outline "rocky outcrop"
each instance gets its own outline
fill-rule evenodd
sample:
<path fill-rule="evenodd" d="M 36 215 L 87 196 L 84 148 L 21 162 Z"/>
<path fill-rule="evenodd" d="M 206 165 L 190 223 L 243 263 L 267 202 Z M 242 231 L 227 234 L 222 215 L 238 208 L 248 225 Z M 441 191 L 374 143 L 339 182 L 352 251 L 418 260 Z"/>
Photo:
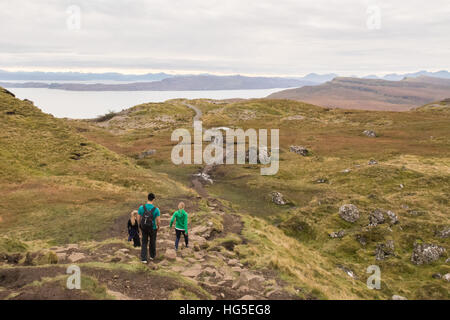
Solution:
<path fill-rule="evenodd" d="M 386 213 L 390 220 L 390 224 L 393 225 L 398 223 L 398 219 L 397 215 L 393 212 L 389 210 L 390 211 L 386 211 L 388 212 Z"/>
<path fill-rule="evenodd" d="M 371 226 L 377 226 L 378 224 L 382 224 L 385 222 L 385 218 L 383 210 L 377 209 L 370 213 L 369 220 L 370 223 L 368 224 Z"/>
<path fill-rule="evenodd" d="M 436 236 L 443 239 L 450 237 L 450 228 L 448 227 L 441 230 L 437 231 L 436 232 Z"/>
<path fill-rule="evenodd" d="M 385 243 L 382 243 L 377 245 L 375 250 L 375 254 L 376 260 L 383 260 L 387 257 L 393 255 L 394 255 L 394 249 L 395 249 L 393 240 L 389 240 Z"/>
<path fill-rule="evenodd" d="M 375 132 L 371 130 L 364 130 L 363 133 L 365 135 L 368 137 L 375 138 L 377 136 Z"/>
<path fill-rule="evenodd" d="M 267 147 L 262 146 L 262 147 L 257 148 L 253 147 L 249 148 L 250 149 L 246 151 L 245 161 L 250 163 L 250 152 L 253 152 L 256 156 L 256 162 L 259 164 L 266 164 L 270 163 L 270 153 Z"/>
<path fill-rule="evenodd" d="M 438 260 L 446 252 L 445 248 L 439 246 L 434 244 L 424 243 L 415 243 L 411 258 L 411 263 L 418 265 L 429 264 L 433 262 Z"/>
<path fill-rule="evenodd" d="M 341 206 L 339 210 L 339 214 L 342 219 L 348 222 L 354 223 L 355 222 L 359 220 L 360 216 L 359 210 L 358 209 L 355 205 L 351 204 L 346 204 L 342 206 Z"/>
<path fill-rule="evenodd" d="M 156 152 L 156 150 L 155 149 L 151 149 L 143 152 L 138 155 L 138 159 L 144 159 L 150 156 L 155 154 Z"/>
<path fill-rule="evenodd" d="M 340 238 L 344 237 L 345 233 L 345 231 L 343 230 L 341 230 L 337 232 L 333 232 L 328 235 L 332 238 Z"/>
<path fill-rule="evenodd" d="M 283 195 L 279 192 L 272 192 L 271 195 L 272 202 L 278 205 L 286 205 L 287 202 L 285 200 Z"/>
<path fill-rule="evenodd" d="M 299 146 L 291 145 L 289 149 L 290 151 L 302 156 L 308 156 L 309 154 L 309 150 L 306 148 L 302 146 Z"/>

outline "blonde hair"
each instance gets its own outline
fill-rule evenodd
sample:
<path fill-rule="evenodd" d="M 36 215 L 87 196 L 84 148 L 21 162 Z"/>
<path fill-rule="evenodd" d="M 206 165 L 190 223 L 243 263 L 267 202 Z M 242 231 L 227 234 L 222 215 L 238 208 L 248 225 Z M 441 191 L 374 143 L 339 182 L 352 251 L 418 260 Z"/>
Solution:
<path fill-rule="evenodd" d="M 178 205 L 178 209 L 180 209 L 180 210 L 185 208 L 185 206 L 184 202 L 180 202 Z"/>
<path fill-rule="evenodd" d="M 137 219 L 138 211 L 134 210 L 135 211 L 132 211 L 130 215 L 131 215 L 131 218 L 130 219 L 133 225 L 136 223 Z"/>

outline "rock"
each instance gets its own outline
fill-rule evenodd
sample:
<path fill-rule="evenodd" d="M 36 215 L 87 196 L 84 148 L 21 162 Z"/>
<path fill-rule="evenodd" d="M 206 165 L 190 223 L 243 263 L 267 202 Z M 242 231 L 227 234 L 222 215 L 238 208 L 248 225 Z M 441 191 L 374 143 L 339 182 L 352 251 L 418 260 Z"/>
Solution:
<path fill-rule="evenodd" d="M 445 274 L 442 278 L 446 281 L 449 282 L 450 282 L 450 273 Z"/>
<path fill-rule="evenodd" d="M 235 266 L 240 262 L 236 259 L 231 259 L 228 261 L 228 265 L 231 266 Z"/>
<path fill-rule="evenodd" d="M 176 251 L 173 249 L 168 249 L 170 248 L 166 249 L 165 253 L 164 254 L 164 258 L 168 260 L 175 260 L 177 257 Z"/>
<path fill-rule="evenodd" d="M 266 164 L 270 163 L 270 152 L 269 152 L 267 147 L 263 146 L 259 147 L 261 148 L 251 147 L 246 152 L 245 158 L 246 162 L 254 164 L 256 163 L 261 164 Z M 256 156 L 256 159 L 250 159 L 250 152 L 251 154 Z M 249 161 L 252 160 L 251 162 Z"/>
<path fill-rule="evenodd" d="M 278 205 L 285 205 L 286 203 L 283 196 L 280 192 L 272 192 L 271 194 L 272 202 L 273 202 Z"/>
<path fill-rule="evenodd" d="M 441 279 L 442 277 L 443 276 L 439 273 L 436 273 L 432 275 L 432 278 L 437 279 Z"/>
<path fill-rule="evenodd" d="M 339 210 L 339 214 L 341 218 L 348 222 L 354 223 L 355 222 L 358 220 L 359 220 L 360 216 L 358 208 L 355 205 L 351 204 L 346 204 L 342 206 L 341 206 Z"/>
<path fill-rule="evenodd" d="M 199 265 L 195 265 L 190 268 L 182 272 L 181 275 L 186 276 L 184 277 L 189 277 L 193 278 L 197 277 L 201 274 L 202 270 L 201 266 Z"/>
<path fill-rule="evenodd" d="M 375 132 L 371 130 L 364 130 L 363 133 L 365 135 L 368 137 L 376 138 L 375 137 L 377 136 Z"/>
<path fill-rule="evenodd" d="M 367 244 L 367 238 L 365 236 L 358 234 L 357 236 L 356 234 L 356 239 L 361 245 L 366 246 Z"/>
<path fill-rule="evenodd" d="M 376 226 L 379 224 L 383 224 L 385 221 L 385 219 L 383 211 L 379 209 L 376 209 L 370 213 L 369 220 L 370 223 L 368 224 L 371 226 Z"/>
<path fill-rule="evenodd" d="M 247 286 L 249 281 L 248 277 L 246 272 L 241 272 L 239 278 L 233 283 L 232 288 L 233 289 L 237 289 L 244 286 Z"/>
<path fill-rule="evenodd" d="M 200 181 L 204 183 L 206 183 L 213 184 L 213 180 L 212 180 L 210 175 L 206 173 L 202 172 L 199 173 L 195 174 L 194 175 L 194 176 L 199 177 Z"/>
<path fill-rule="evenodd" d="M 394 242 L 393 240 L 389 240 L 385 243 L 379 244 L 377 244 L 375 251 L 376 260 L 383 260 L 387 257 L 393 255 L 394 255 Z"/>
<path fill-rule="evenodd" d="M 141 153 L 138 155 L 138 159 L 143 159 L 147 157 L 155 154 L 156 152 L 156 150 L 152 149 L 145 151 Z"/>
<path fill-rule="evenodd" d="M 375 165 L 379 163 L 375 160 L 373 159 L 372 159 L 370 161 L 369 159 L 368 165 Z"/>
<path fill-rule="evenodd" d="M 394 300 L 408 300 L 408 299 L 402 296 L 398 295 L 393 295 L 391 299 Z"/>
<path fill-rule="evenodd" d="M 347 168 L 347 169 L 342 170 L 341 172 L 343 173 L 347 173 L 351 172 L 351 170 Z"/>
<path fill-rule="evenodd" d="M 437 260 L 446 252 L 445 248 L 439 246 L 434 244 L 422 243 L 415 243 L 413 251 L 411 257 L 411 262 L 416 265 L 429 264 Z"/>
<path fill-rule="evenodd" d="M 393 225 L 398 223 L 398 219 L 397 215 L 393 212 L 389 210 L 390 211 L 386 211 L 388 212 L 386 213 L 390 220 L 390 224 Z"/>
<path fill-rule="evenodd" d="M 201 273 L 200 275 L 206 276 L 210 276 L 215 277 L 217 276 L 217 271 L 214 269 L 210 267 L 206 267 Z"/>
<path fill-rule="evenodd" d="M 321 178 L 315 181 L 315 182 L 319 184 L 327 183 L 330 181 L 326 178 Z"/>
<path fill-rule="evenodd" d="M 350 269 L 346 267 L 341 265 L 342 266 L 338 266 L 338 268 L 345 272 L 348 276 L 354 279 L 357 279 L 357 277 L 354 272 Z"/>
<path fill-rule="evenodd" d="M 126 248 L 121 248 L 123 249 L 119 249 L 118 252 L 120 252 L 124 254 L 126 254 L 130 253 L 130 250 Z"/>
<path fill-rule="evenodd" d="M 445 229 L 438 231 L 436 231 L 436 236 L 440 238 L 446 238 L 450 237 L 450 228 L 445 228 Z"/>
<path fill-rule="evenodd" d="M 345 235 L 345 231 L 343 230 L 341 230 L 337 232 L 333 232 L 328 235 L 332 238 L 341 238 Z"/>
<path fill-rule="evenodd" d="M 250 295 L 246 295 L 242 297 L 237 300 L 257 300 L 254 296 Z"/>
<path fill-rule="evenodd" d="M 68 255 L 64 252 L 59 252 L 57 253 L 56 254 L 56 255 L 58 259 L 59 262 L 61 262 L 65 260 L 66 260 L 67 256 Z"/>
<path fill-rule="evenodd" d="M 68 258 L 68 260 L 72 263 L 78 262 L 79 261 L 85 258 L 86 257 L 85 254 L 79 252 L 75 252 L 71 254 L 70 254 Z"/>
<path fill-rule="evenodd" d="M 309 150 L 302 146 L 299 146 L 291 145 L 289 149 L 290 151 L 302 156 L 308 156 L 309 154 Z"/>
<path fill-rule="evenodd" d="M 248 285 L 251 289 L 259 291 L 263 290 L 265 281 L 264 277 L 256 275 L 253 275 L 248 277 Z"/>
<path fill-rule="evenodd" d="M 450 263 L 450 258 L 447 258 L 445 262 L 446 263 Z"/>

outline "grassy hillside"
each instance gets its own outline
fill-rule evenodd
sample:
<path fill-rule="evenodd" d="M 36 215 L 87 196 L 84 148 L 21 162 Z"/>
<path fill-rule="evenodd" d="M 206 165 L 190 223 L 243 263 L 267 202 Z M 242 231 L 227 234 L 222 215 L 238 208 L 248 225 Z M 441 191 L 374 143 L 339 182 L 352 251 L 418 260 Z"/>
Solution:
<path fill-rule="evenodd" d="M 217 166 L 211 173 L 214 183 L 202 187 L 208 196 L 202 197 L 192 187 L 192 175 L 201 169 L 202 165 L 174 166 L 170 160 L 172 130 L 181 127 L 191 129 L 194 112 L 179 100 L 140 105 L 120 113 L 93 120 L 61 120 L 42 113 L 29 103 L 14 98 L 6 93 L 0 93 L 1 155 L 1 192 L 6 196 L 0 205 L 1 231 L 5 236 L 0 242 L 0 254 L 5 253 L 10 261 L 18 255 L 15 268 L 9 261 L 0 271 L 7 284 L 0 282 L 0 298 L 19 298 L 28 295 L 45 295 L 50 289 L 67 298 L 58 278 L 59 265 L 66 266 L 60 255 L 78 253 L 85 257 L 78 262 L 86 273 L 84 298 L 135 298 L 140 285 L 159 289 L 147 293 L 146 298 L 187 299 L 237 299 L 249 294 L 257 298 L 314 299 L 390 299 L 394 294 L 413 299 L 449 299 L 449 283 L 435 275 L 449 273 L 448 254 L 448 234 L 443 233 L 450 225 L 448 195 L 450 191 L 450 114 L 427 108 L 405 113 L 328 109 L 297 101 L 260 99 L 215 101 L 202 99 L 188 101 L 203 111 L 204 128 L 220 126 L 251 128 L 280 129 L 280 170 L 276 176 L 260 176 L 259 165 Z M 125 243 L 123 225 L 117 225 L 117 218 L 124 222 L 130 210 L 143 200 L 147 190 L 155 190 L 160 196 L 158 204 L 163 212 L 163 229 L 160 236 L 157 262 L 146 267 L 139 264 L 137 251 Z M 192 246 L 172 257 L 173 235 L 168 229 L 169 213 L 180 199 L 188 203 Z M 447 250 L 440 258 L 430 264 L 416 265 L 410 261 L 416 243 L 430 243 L 441 246 Z M 16 288 L 12 273 L 14 269 L 24 277 L 27 271 L 27 251 L 40 271 L 26 281 L 39 285 Z M 392 210 L 398 218 L 398 223 L 369 226 L 370 216 L 375 209 Z M 381 270 L 381 290 L 369 290 L 366 285 L 369 265 L 378 265 Z M 358 207 L 361 218 L 353 224 L 339 217 L 339 208 L 348 202 Z M 375 250 L 392 240 L 395 250 L 383 260 L 376 260 Z M 287 205 L 277 205 L 270 200 L 272 191 L 282 192 Z M 305 146 L 309 151 L 306 157 L 289 151 L 291 145 Z M 328 234 L 344 230 L 343 237 L 333 238 Z M 374 131 L 376 137 L 366 136 L 365 129 Z M 52 244 L 63 244 L 51 249 Z"/>
<path fill-rule="evenodd" d="M 2 197 L 0 208 L 2 222 L 0 226 L 2 234 L 17 236 L 25 240 L 41 239 L 59 243 L 67 243 L 94 238 L 110 227 L 107 225 L 139 202 L 144 201 L 147 190 L 153 190 L 158 194 L 171 194 L 175 196 L 186 192 L 183 187 L 161 175 L 137 166 L 135 162 L 87 139 L 68 126 L 66 122 L 43 113 L 29 102 L 22 101 L 3 91 L 0 94 L 0 129 L 2 133 L 0 137 L 0 190 Z"/>
<path fill-rule="evenodd" d="M 323 106 L 335 108 L 356 109 L 383 111 L 405 111 L 439 99 L 446 99 L 450 94 L 450 80 L 422 76 L 415 78 L 407 78 L 400 81 L 393 81 L 369 79 L 347 78 L 338 77 L 328 82 L 318 86 L 308 86 L 300 88 L 290 89 L 285 90 L 271 94 L 268 98 L 275 99 L 290 99 L 300 101 L 304 101 Z"/>

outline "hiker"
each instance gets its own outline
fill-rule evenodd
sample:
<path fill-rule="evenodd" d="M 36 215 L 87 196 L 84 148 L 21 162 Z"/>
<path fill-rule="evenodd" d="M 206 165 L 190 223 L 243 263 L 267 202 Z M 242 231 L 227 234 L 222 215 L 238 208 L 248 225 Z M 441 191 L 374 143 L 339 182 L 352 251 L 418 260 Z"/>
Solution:
<path fill-rule="evenodd" d="M 134 247 L 140 247 L 141 245 L 139 232 L 138 215 L 138 211 L 134 210 L 131 214 L 130 218 L 127 223 L 128 233 L 129 237 L 128 238 L 129 243 L 132 239 L 134 243 Z"/>
<path fill-rule="evenodd" d="M 175 228 L 176 233 L 175 248 L 176 252 L 178 250 L 178 246 L 181 235 L 182 234 L 183 234 L 185 242 L 186 248 L 188 248 L 188 215 L 186 211 L 184 210 L 185 206 L 184 202 L 180 202 L 178 206 L 178 211 L 174 212 L 170 222 L 170 228 L 172 227 L 174 220 L 176 221 Z"/>
<path fill-rule="evenodd" d="M 160 227 L 160 210 L 153 203 L 156 196 L 152 193 L 148 193 L 148 200 L 147 204 L 140 206 L 138 212 L 138 220 L 142 235 L 141 258 L 142 263 L 147 263 L 147 244 L 149 243 L 150 260 L 154 259 L 156 255 L 156 243 L 157 233 Z"/>

